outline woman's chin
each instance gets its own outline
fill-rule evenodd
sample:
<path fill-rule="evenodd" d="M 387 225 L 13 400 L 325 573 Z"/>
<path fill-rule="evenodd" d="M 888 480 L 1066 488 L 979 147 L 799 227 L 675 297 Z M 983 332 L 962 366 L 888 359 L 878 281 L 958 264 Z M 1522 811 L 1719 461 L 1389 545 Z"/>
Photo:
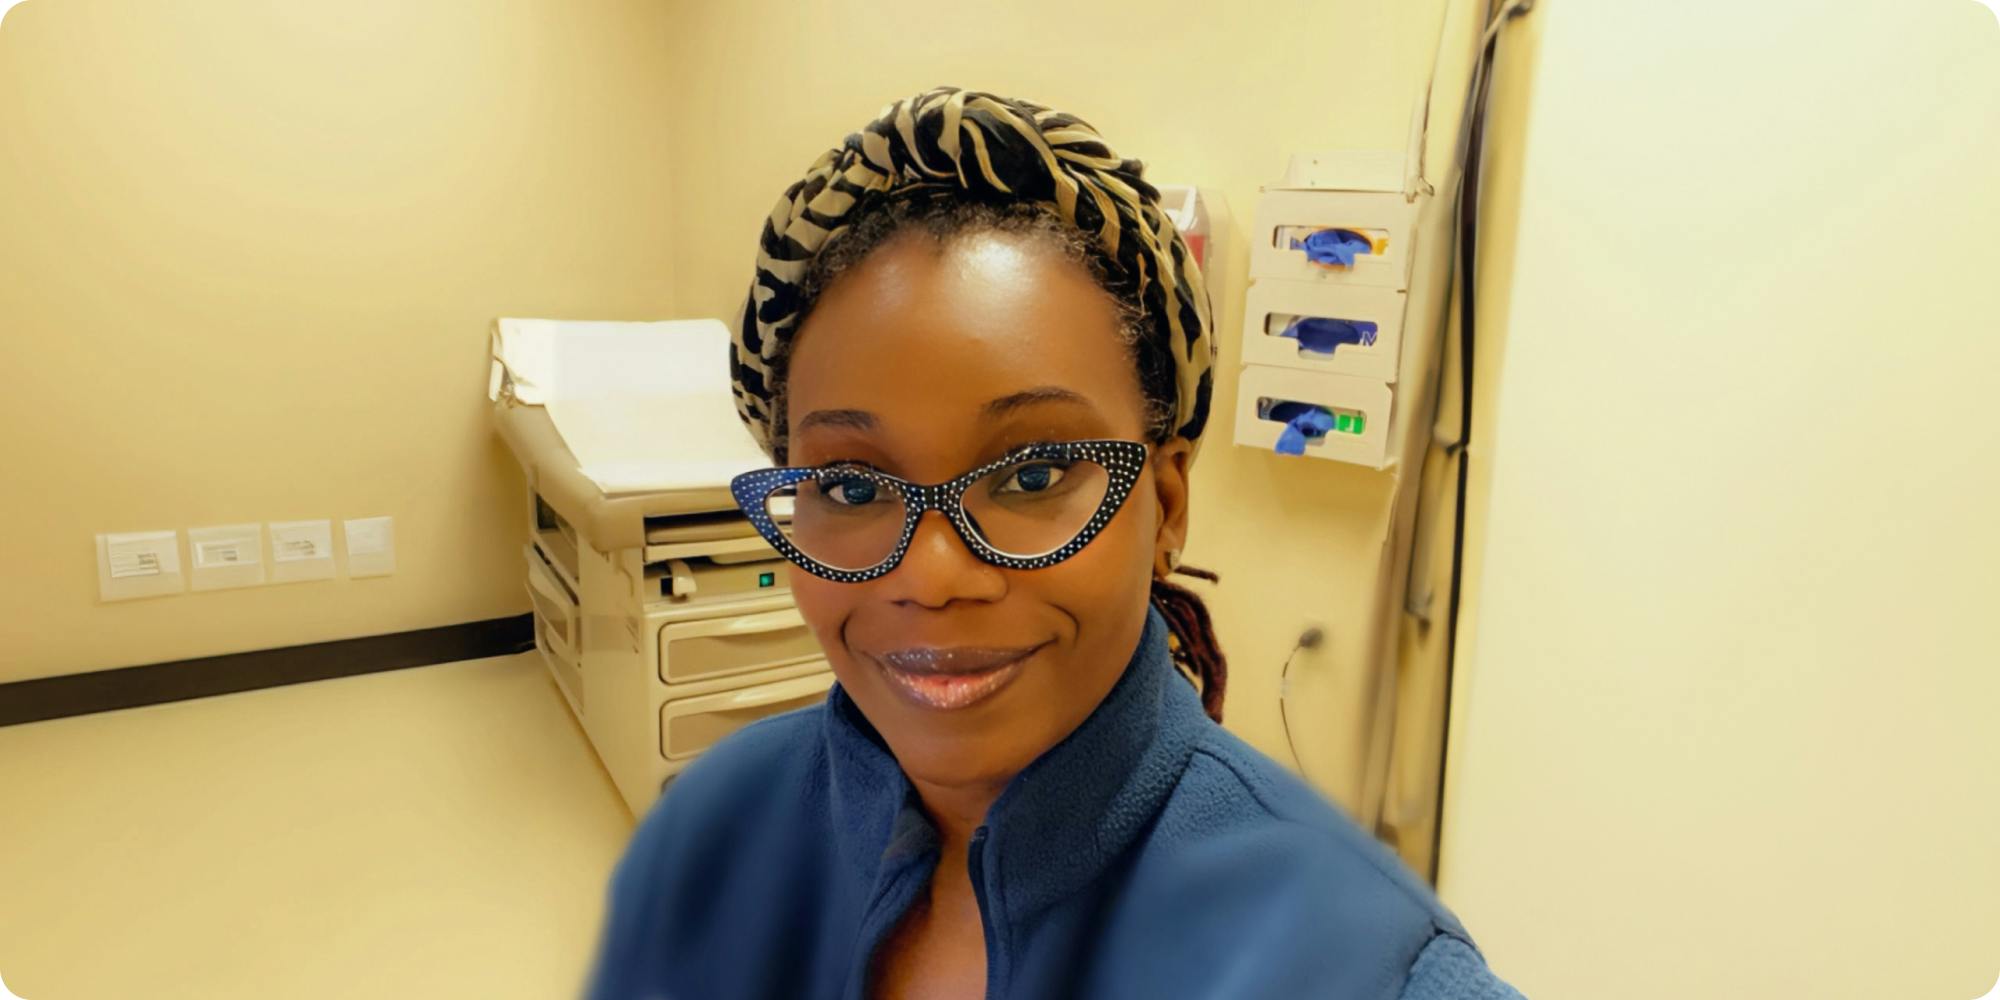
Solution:
<path fill-rule="evenodd" d="M 1046 745 L 1042 728 L 1048 713 L 1021 709 L 1016 703 L 1025 685 L 1010 682 L 1007 691 L 982 700 L 975 706 L 952 711 L 910 706 L 888 679 L 877 679 L 871 700 L 881 707 L 880 713 L 864 710 L 909 777 L 936 785 L 957 786 L 1005 782 L 1030 763 Z"/>

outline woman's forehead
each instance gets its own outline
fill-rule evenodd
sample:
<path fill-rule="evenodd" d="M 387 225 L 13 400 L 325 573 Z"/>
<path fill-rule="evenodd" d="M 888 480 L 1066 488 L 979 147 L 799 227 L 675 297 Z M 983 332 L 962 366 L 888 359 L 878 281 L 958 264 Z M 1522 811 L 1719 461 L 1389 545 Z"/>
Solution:
<path fill-rule="evenodd" d="M 955 237 L 941 246 L 930 239 L 893 239 L 839 277 L 820 297 L 791 347 L 786 394 L 793 450 L 812 446 L 811 434 L 839 430 L 847 440 L 861 433 L 919 450 L 963 446 L 1007 423 L 1049 427 L 1050 431 L 1138 437 L 1144 428 L 1144 404 L 1130 350 L 1120 336 L 1118 310 L 1083 266 L 1020 235 L 988 232 Z M 831 422 L 817 413 L 843 415 Z"/>

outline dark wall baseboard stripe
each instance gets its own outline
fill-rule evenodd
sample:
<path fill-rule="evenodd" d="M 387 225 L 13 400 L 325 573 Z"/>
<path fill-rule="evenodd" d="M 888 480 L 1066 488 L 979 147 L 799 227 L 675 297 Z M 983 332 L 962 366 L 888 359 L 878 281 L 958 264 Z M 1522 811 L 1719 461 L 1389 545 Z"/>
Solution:
<path fill-rule="evenodd" d="M 306 682 L 518 653 L 534 647 L 532 615 L 522 615 L 405 632 L 43 678 L 0 684 L 0 726 L 4 726 Z"/>

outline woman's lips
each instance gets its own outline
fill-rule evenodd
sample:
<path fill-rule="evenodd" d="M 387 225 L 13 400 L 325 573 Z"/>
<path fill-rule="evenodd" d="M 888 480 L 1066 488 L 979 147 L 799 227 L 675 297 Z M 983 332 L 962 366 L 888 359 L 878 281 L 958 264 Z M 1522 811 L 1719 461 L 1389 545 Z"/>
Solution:
<path fill-rule="evenodd" d="M 918 707 L 946 710 L 965 708 L 995 695 L 1019 674 L 1025 661 L 1042 646 L 1002 649 L 978 647 L 929 647 L 905 649 L 876 654 L 872 657 L 892 686 Z"/>

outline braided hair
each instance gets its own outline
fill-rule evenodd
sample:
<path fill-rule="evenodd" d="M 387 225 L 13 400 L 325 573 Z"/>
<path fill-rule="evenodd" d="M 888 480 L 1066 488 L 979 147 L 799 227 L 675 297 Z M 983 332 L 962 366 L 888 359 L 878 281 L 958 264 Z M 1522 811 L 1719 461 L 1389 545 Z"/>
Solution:
<path fill-rule="evenodd" d="M 782 465 L 788 449 L 785 402 L 790 341 L 830 283 L 895 236 L 914 231 L 941 243 L 957 235 L 997 230 L 1033 240 L 1085 269 L 1116 306 L 1119 336 L 1133 361 L 1146 405 L 1144 420 L 1148 440 L 1158 445 L 1179 435 L 1197 449 L 1209 410 L 1214 355 L 1208 296 L 1199 270 L 1136 160 L 1121 159 L 1080 119 L 1033 104 L 954 88 L 938 88 L 888 106 L 875 120 L 818 159 L 806 177 L 786 190 L 763 227 L 756 278 L 731 345 L 730 359 L 737 410 L 760 445 Z M 1219 723 L 1228 671 L 1201 597 L 1157 575 L 1149 598 L 1169 625 L 1169 651 L 1177 667 L 1200 690 L 1205 712 Z M 1177 565 L 1171 571 L 1216 582 L 1215 573 Z"/>

